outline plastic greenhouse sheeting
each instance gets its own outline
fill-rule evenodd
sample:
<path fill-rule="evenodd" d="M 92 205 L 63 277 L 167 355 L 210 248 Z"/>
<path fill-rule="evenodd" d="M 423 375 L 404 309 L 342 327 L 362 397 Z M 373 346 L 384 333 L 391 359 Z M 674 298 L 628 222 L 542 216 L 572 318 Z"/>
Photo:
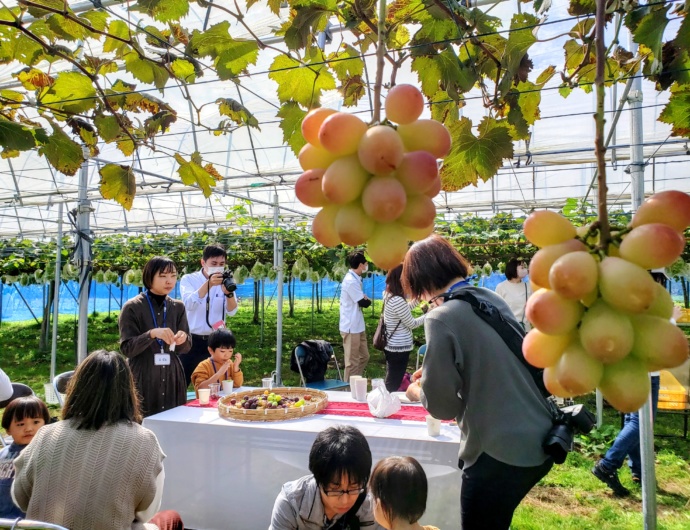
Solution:
<path fill-rule="evenodd" d="M 233 224 L 226 218 L 234 205 L 249 199 L 251 215 L 272 218 L 274 195 L 278 198 L 283 222 L 311 217 L 316 211 L 299 203 L 294 196 L 294 182 L 302 171 L 289 147 L 284 145 L 276 114 L 279 106 L 275 93 L 276 84 L 267 76 L 274 52 L 263 50 L 248 76 L 242 77 L 240 86 L 217 80 L 209 69 L 189 90 L 195 103 L 213 102 L 220 97 L 238 98 L 259 120 L 261 131 L 242 127 L 231 134 L 216 136 L 192 128 L 188 105 L 174 84 L 165 88 L 164 99 L 178 111 L 178 119 L 167 133 L 156 138 L 156 152 L 142 147 L 133 159 L 124 155 L 112 145 L 99 145 L 100 155 L 88 162 L 88 194 L 94 208 L 90 228 L 97 234 L 116 232 L 187 231 Z M 456 192 L 439 194 L 435 200 L 438 210 L 451 218 L 462 212 L 489 214 L 500 211 L 521 212 L 536 207 L 560 207 L 569 197 L 595 196 L 589 189 L 594 172 L 594 96 L 577 89 L 565 100 L 556 89 L 560 79 L 557 74 L 542 93 L 541 118 L 534 126 L 530 144 L 516 143 L 514 160 L 506 160 L 495 179 Z M 76 206 L 79 179 L 56 172 L 34 151 L 13 159 L 0 159 L 0 237 L 46 237 L 56 233 L 57 202 L 66 202 L 68 210 Z M 686 142 L 670 136 L 670 127 L 656 120 L 669 94 L 658 94 L 650 82 L 643 81 L 643 116 L 646 193 L 670 188 L 690 191 L 690 158 Z M 630 111 L 625 105 L 608 156 L 609 203 L 630 210 L 630 178 L 627 172 L 630 140 Z M 98 168 L 109 162 L 135 165 L 137 194 L 131 211 L 125 211 L 117 202 L 100 197 Z M 198 150 L 205 161 L 213 163 L 223 177 L 207 200 L 198 188 L 183 185 L 176 172 L 177 166 L 172 154 L 180 151 L 185 157 Z M 562 68 L 565 36 L 536 44 L 530 51 L 534 78 L 550 64 Z M 576 20 L 567 13 L 567 2 L 554 2 L 549 14 L 549 24 L 538 28 L 538 38 L 545 40 L 568 32 Z M 246 21 L 258 35 L 281 47 L 280 39 L 271 35 L 281 20 L 257 3 L 247 13 Z M 466 94 L 466 106 L 460 111 L 477 123 L 486 113 L 478 90 Z M 22 65 L 0 65 L 0 88 L 22 89 L 12 76 Z M 505 29 L 517 8 L 515 0 L 494 5 L 490 15 L 502 17 Z M 608 89 L 607 122 L 611 120 L 624 86 L 620 83 L 616 89 Z M 201 29 L 207 12 L 196 3 L 190 5 L 188 20 Z M 108 8 L 132 19 L 133 23 L 152 23 L 138 12 L 126 12 L 126 5 L 114 4 Z M 207 105 L 202 111 L 202 122 L 214 125 L 221 121 L 216 105 Z M 333 42 L 325 45 L 327 53 L 353 37 L 335 26 Z M 364 97 L 357 108 L 345 109 L 367 118 L 371 112 L 369 97 Z M 321 99 L 324 106 L 341 108 L 341 98 L 334 90 Z M 409 66 L 398 73 L 398 82 L 418 83 Z M 225 19 L 223 12 L 211 9 L 209 27 Z M 140 85 L 124 70 L 109 75 Z M 233 25 L 230 33 L 235 37 L 248 37 L 246 30 Z M 625 46 L 629 37 L 624 29 L 619 38 Z M 367 64 L 372 77 L 375 67 L 372 57 Z M 675 31 L 677 20 L 669 25 L 668 32 Z M 55 63 L 54 68 L 69 68 L 66 64 Z M 69 2 L 75 8 L 85 3 Z M 154 88 L 149 93 L 161 97 Z"/>

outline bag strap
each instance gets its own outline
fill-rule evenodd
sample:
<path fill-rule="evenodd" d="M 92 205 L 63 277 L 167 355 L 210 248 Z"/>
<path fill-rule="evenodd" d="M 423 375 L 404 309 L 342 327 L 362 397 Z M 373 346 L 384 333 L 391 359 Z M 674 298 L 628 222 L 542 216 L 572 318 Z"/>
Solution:
<path fill-rule="evenodd" d="M 356 515 L 366 499 L 367 491 L 360 494 L 356 502 L 344 515 L 339 521 L 339 524 L 335 527 L 344 530 L 360 530 L 360 523 L 359 519 Z"/>

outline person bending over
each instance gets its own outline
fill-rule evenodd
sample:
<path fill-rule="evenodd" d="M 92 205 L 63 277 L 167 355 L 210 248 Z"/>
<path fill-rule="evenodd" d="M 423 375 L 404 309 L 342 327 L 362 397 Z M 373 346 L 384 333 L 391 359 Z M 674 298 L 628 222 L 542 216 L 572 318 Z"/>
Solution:
<path fill-rule="evenodd" d="M 220 383 L 224 380 L 232 380 L 234 388 L 239 388 L 243 383 L 243 374 L 240 367 L 242 355 L 237 353 L 233 356 L 236 340 L 232 332 L 224 327 L 211 333 L 208 339 L 208 350 L 210 354 L 210 358 L 203 361 L 197 366 L 192 375 L 191 381 L 196 392 L 202 388 L 208 388 L 211 383 Z"/>
<path fill-rule="evenodd" d="M 382 530 L 374 519 L 372 498 L 367 492 L 367 483 L 370 473 L 372 461 L 371 453 L 366 439 L 362 433 L 354 427 L 340 425 L 326 429 L 318 434 L 311 448 L 309 458 L 309 469 L 312 474 L 284 484 L 274 504 L 269 530 L 350 530 L 360 529 Z"/>

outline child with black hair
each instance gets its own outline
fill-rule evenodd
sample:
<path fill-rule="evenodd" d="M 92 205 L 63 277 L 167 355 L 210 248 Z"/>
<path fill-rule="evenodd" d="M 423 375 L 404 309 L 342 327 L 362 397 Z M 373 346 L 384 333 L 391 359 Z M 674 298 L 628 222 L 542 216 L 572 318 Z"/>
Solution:
<path fill-rule="evenodd" d="M 236 339 L 232 332 L 226 328 L 219 328 L 211 333 L 208 338 L 208 350 L 211 357 L 198 364 L 191 376 L 191 381 L 197 394 L 199 389 L 208 388 L 211 383 L 219 383 L 224 380 L 232 380 L 235 389 L 243 385 L 243 374 L 240 367 L 243 355 L 234 352 L 236 345 Z"/>
<path fill-rule="evenodd" d="M 427 479 L 424 470 L 417 460 L 411 457 L 392 456 L 380 460 L 375 467 L 369 481 L 369 488 L 374 501 L 374 513 L 377 523 L 388 530 L 439 530 L 433 526 L 422 526 L 418 522 L 426 510 L 426 506 L 428 487 Z"/>
<path fill-rule="evenodd" d="M 26 516 L 23 512 L 12 502 L 11 489 L 15 474 L 14 461 L 33 438 L 39 429 L 50 422 L 50 417 L 48 409 L 44 402 L 33 395 L 12 400 L 4 410 L 1 423 L 2 427 L 13 439 L 13 443 L 0 451 L 0 518 L 8 518 L 12 519 Z"/>

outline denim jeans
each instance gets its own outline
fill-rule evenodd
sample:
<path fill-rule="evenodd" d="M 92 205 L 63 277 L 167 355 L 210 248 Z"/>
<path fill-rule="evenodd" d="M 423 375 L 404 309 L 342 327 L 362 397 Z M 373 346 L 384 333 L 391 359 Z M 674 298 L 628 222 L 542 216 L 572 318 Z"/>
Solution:
<path fill-rule="evenodd" d="M 616 438 L 612 446 L 601 461 L 601 465 L 609 472 L 615 471 L 621 468 L 626 457 L 629 456 L 629 465 L 633 474 L 640 476 L 641 472 L 640 439 L 639 414 L 638 412 L 625 415 L 623 427 Z M 659 376 L 651 376 L 652 411 L 654 420 L 657 412 L 660 380 Z"/>

